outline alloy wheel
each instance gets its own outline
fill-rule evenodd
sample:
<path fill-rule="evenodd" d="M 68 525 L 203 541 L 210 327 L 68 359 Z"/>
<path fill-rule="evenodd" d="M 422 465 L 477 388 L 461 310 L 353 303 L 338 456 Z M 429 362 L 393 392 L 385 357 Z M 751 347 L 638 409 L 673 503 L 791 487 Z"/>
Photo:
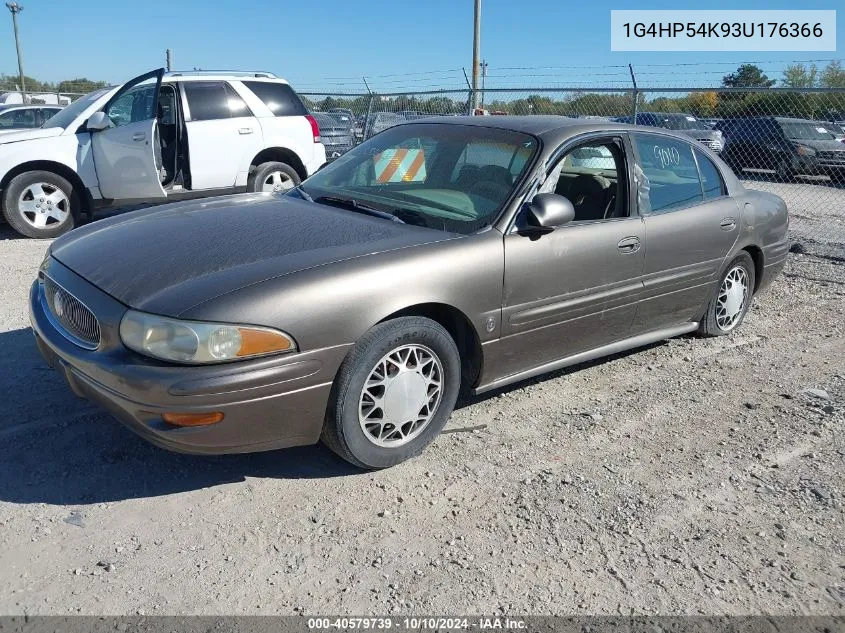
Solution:
<path fill-rule="evenodd" d="M 267 175 L 262 183 L 261 190 L 263 192 L 278 192 L 287 191 L 294 188 L 295 184 L 291 176 L 281 171 L 274 171 L 267 174 Z"/>
<path fill-rule="evenodd" d="M 422 345 L 413 344 L 396 348 L 381 358 L 367 377 L 360 396 L 358 414 L 360 426 L 366 438 L 377 446 L 391 448 L 403 445 L 418 437 L 431 422 L 440 404 L 443 392 L 443 368 L 440 360 L 432 350 Z"/>
<path fill-rule="evenodd" d="M 64 191 L 56 186 L 46 182 L 38 182 L 30 185 L 23 190 L 18 200 L 18 211 L 21 217 L 29 224 L 36 228 L 42 229 L 65 222 L 70 212 L 70 201 Z"/>

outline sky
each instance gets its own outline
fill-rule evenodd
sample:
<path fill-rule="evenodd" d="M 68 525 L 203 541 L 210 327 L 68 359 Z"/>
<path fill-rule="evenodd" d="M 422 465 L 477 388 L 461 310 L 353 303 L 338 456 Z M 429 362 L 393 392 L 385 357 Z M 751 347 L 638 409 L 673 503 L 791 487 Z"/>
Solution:
<path fill-rule="evenodd" d="M 461 68 L 471 69 L 473 0 L 427 0 L 411 2 L 384 0 L 237 1 L 229 0 L 86 0 L 18 0 L 24 7 L 19 20 L 25 74 L 47 82 L 83 76 L 118 84 L 164 63 L 166 47 L 173 50 L 174 68 L 269 70 L 289 80 L 299 91 L 318 90 L 351 91 L 362 89 L 365 75 L 371 88 L 382 91 L 465 86 Z M 489 66 L 489 85 L 597 84 L 627 81 L 627 63 L 633 63 L 641 84 L 714 86 L 741 61 L 757 61 L 775 79 L 788 61 L 845 58 L 845 11 L 840 11 L 837 27 L 838 52 L 743 53 L 739 52 L 688 53 L 610 52 L 610 9 L 795 9 L 795 0 L 710 0 L 703 2 L 668 1 L 599 3 L 582 0 L 483 0 L 481 50 Z M 18 74 L 10 14 L 6 12 L 0 23 L 0 73 Z M 815 0 L 807 9 L 845 9 L 841 0 Z"/>

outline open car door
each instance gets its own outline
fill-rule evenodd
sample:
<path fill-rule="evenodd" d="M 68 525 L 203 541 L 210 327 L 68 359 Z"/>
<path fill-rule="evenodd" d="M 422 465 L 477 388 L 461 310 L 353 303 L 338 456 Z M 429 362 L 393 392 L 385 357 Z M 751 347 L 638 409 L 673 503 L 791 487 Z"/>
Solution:
<path fill-rule="evenodd" d="M 102 109 L 89 118 L 87 126 L 91 134 L 93 156 L 102 197 L 110 199 L 159 199 L 167 197 L 161 183 L 158 160 L 157 115 L 159 91 L 164 69 L 158 69 L 135 78 L 122 86 Z"/>

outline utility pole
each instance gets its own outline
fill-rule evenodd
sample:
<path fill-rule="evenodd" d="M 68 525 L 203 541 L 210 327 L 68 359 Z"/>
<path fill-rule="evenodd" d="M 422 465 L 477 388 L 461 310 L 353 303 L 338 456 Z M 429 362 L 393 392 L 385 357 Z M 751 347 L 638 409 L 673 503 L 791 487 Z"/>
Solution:
<path fill-rule="evenodd" d="M 474 27 L 473 50 L 472 85 L 472 107 L 473 111 L 477 107 L 478 101 L 478 84 L 479 74 L 480 52 L 480 32 L 481 10 L 481 0 L 474 0 Z"/>
<path fill-rule="evenodd" d="M 17 19 L 17 14 L 23 10 L 23 6 L 22 6 L 16 2 L 7 2 L 6 5 L 12 15 L 14 34 L 16 45 L 19 75 L 21 86 L 22 103 L 26 103 L 26 91 L 25 80 L 22 63 L 22 57 L 19 39 Z"/>
<path fill-rule="evenodd" d="M 166 68 L 169 73 L 172 69 L 172 54 L 171 49 L 167 48 L 165 52 L 166 54 Z"/>
<path fill-rule="evenodd" d="M 487 74 L 488 67 L 488 63 L 485 61 L 481 61 L 481 80 L 482 84 L 481 93 L 481 107 L 484 108 L 486 103 L 485 82 Z"/>

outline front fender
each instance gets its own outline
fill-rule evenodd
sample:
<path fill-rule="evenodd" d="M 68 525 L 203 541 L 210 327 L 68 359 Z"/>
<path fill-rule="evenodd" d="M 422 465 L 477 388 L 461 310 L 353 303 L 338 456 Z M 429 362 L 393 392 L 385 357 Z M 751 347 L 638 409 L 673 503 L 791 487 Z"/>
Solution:
<path fill-rule="evenodd" d="M 464 314 L 478 333 L 481 343 L 498 338 L 501 310 L 503 270 L 503 235 L 494 229 L 484 233 L 360 257 L 301 271 L 243 288 L 194 307 L 181 314 L 180 318 L 258 324 L 280 329 L 290 334 L 304 350 L 354 343 L 373 326 L 392 314 L 418 304 L 435 303 L 451 306 Z M 491 331 L 487 321 L 492 318 L 494 326 Z"/>

